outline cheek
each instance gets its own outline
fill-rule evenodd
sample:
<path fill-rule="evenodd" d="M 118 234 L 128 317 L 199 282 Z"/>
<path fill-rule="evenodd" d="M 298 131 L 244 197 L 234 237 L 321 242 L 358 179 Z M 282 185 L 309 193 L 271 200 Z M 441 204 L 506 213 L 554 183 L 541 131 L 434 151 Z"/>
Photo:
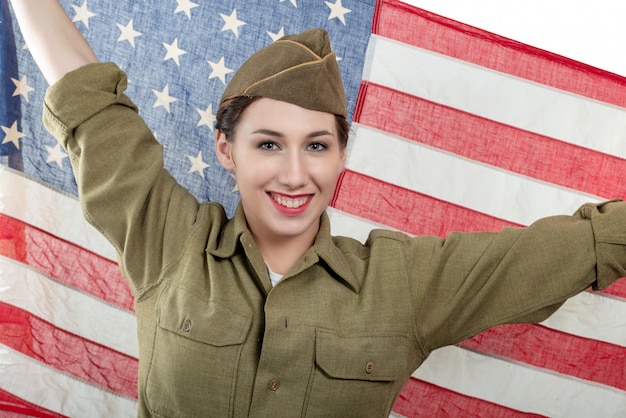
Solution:
<path fill-rule="evenodd" d="M 334 189 L 337 182 L 340 174 L 342 170 L 342 166 L 337 164 L 325 164 L 316 168 L 313 175 L 319 185 L 325 187 Z"/>
<path fill-rule="evenodd" d="M 240 189 L 255 186 L 261 185 L 271 178 L 273 171 L 271 165 L 263 162 L 258 159 L 252 158 L 248 155 L 240 154 L 235 155 L 235 168 L 234 172 Z"/>

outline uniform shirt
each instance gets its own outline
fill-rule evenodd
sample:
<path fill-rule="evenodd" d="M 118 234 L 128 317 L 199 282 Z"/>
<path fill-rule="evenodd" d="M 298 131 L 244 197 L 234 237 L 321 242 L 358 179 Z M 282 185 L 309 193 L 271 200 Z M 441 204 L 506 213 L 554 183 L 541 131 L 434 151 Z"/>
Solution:
<path fill-rule="evenodd" d="M 217 203 L 199 203 L 163 169 L 162 149 L 136 112 L 135 106 L 124 94 L 126 76 L 112 63 L 91 64 L 66 75 L 47 92 L 44 111 L 45 124 L 69 152 L 86 218 L 110 240 L 118 252 L 121 268 L 134 293 L 140 351 L 139 416 L 282 417 L 387 417 L 407 378 L 435 348 L 455 344 L 497 324 L 543 321 L 569 297 L 591 285 L 600 289 L 626 274 L 626 205 L 619 201 L 584 206 L 574 215 L 542 219 L 527 228 L 507 228 L 498 233 L 453 233 L 445 237 L 412 237 L 396 232 L 374 230 L 365 245 L 351 238 L 331 236 L 328 217 L 324 213 L 315 243 L 275 287 L 271 286 L 268 270 L 247 226 L 241 206 L 231 220 Z"/>

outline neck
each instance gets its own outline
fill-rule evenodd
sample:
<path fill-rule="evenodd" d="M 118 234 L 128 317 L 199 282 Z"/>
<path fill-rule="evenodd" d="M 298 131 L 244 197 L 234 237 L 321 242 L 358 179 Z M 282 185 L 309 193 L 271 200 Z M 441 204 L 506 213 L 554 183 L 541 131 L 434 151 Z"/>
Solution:
<path fill-rule="evenodd" d="M 272 243 L 265 245 L 259 243 L 259 249 L 263 258 L 273 272 L 280 274 L 287 274 L 288 271 L 292 269 L 312 245 L 312 242 L 304 243 L 276 243 Z"/>
<path fill-rule="evenodd" d="M 312 234 L 303 234 L 298 236 L 279 239 L 276 238 L 264 239 L 253 234 L 262 256 L 273 272 L 283 275 L 287 273 L 297 263 L 313 244 L 317 234 L 310 236 Z"/>

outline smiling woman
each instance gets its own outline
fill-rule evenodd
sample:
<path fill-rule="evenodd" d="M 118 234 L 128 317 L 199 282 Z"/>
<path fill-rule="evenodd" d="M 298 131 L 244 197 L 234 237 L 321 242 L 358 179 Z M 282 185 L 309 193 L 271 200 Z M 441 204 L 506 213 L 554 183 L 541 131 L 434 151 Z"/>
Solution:
<path fill-rule="evenodd" d="M 589 287 L 601 290 L 626 274 L 626 205 L 619 200 L 584 206 L 573 215 L 541 219 L 527 228 L 508 228 L 496 233 L 452 233 L 444 238 L 429 236 L 411 237 L 398 232 L 373 230 L 365 244 L 350 238 L 332 236 L 326 209 L 347 159 L 346 105 L 342 82 L 327 32 L 318 28 L 284 37 L 253 55 L 238 71 L 222 96 L 215 140 L 217 156 L 223 166 L 235 174 L 242 201 L 230 220 L 219 203 L 200 203 L 164 169 L 162 148 L 139 115 L 135 105 L 124 93 L 128 78 L 114 63 L 94 63 L 94 55 L 54 0 L 13 0 L 20 23 L 37 61 L 53 85 L 47 90 L 43 121 L 70 155 L 85 216 L 115 247 L 123 274 L 133 291 L 139 343 L 138 415 L 142 417 L 207 416 L 230 417 L 262 416 L 387 417 L 405 382 L 434 349 L 457 343 L 497 324 L 543 321 L 569 297 Z"/>
<path fill-rule="evenodd" d="M 346 158 L 346 147 L 340 141 L 334 114 L 308 109 L 287 102 L 266 98 L 262 98 L 248 105 L 243 111 L 230 140 L 219 130 L 216 136 L 216 154 L 223 166 L 235 174 L 240 193 L 243 210 L 250 229 L 263 257 L 273 272 L 286 274 L 312 245 L 319 230 L 320 217 L 331 199 Z"/>

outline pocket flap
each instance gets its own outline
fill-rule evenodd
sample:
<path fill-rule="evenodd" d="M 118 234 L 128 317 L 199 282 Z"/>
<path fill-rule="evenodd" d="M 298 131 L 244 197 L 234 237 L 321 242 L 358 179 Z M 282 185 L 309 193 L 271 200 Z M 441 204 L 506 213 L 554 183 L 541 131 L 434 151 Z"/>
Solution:
<path fill-rule="evenodd" d="M 316 363 L 325 373 L 334 378 L 360 380 L 383 381 L 393 381 L 399 379 L 406 370 L 409 350 L 407 337 L 402 335 L 373 335 L 344 337 L 331 332 L 317 329 L 316 334 Z"/>
<path fill-rule="evenodd" d="M 183 289 L 169 287 L 161 296 L 158 311 L 158 323 L 161 328 L 193 340 L 215 346 L 224 346 L 240 344 L 244 342 L 250 328 L 252 320 L 251 316 L 243 314 L 215 301 L 206 301 Z"/>

